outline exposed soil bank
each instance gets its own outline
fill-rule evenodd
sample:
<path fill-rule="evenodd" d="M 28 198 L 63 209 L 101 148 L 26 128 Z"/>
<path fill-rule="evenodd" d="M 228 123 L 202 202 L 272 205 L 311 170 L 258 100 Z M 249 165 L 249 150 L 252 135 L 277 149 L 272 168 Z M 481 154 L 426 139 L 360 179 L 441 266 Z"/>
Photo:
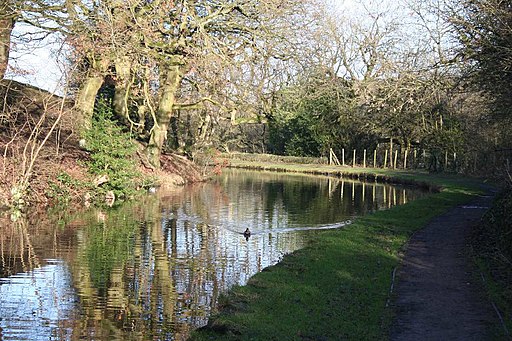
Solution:
<path fill-rule="evenodd" d="M 0 211 L 7 210 L 18 203 L 20 198 L 14 198 L 13 189 L 21 188 L 22 209 L 27 212 L 61 203 L 59 199 L 79 209 L 88 201 L 83 198 L 89 195 L 94 184 L 100 186 L 93 175 L 89 174 L 84 164 L 91 160 L 91 153 L 80 147 L 80 135 L 76 129 L 76 115 L 71 101 L 35 87 L 11 80 L 3 79 L 0 83 L 0 103 L 2 107 L 0 118 Z M 193 162 L 179 155 L 163 153 L 159 170 L 149 165 L 142 152 L 144 147 L 142 143 L 137 143 L 139 150 L 131 159 L 140 174 L 140 183 L 154 181 L 153 185 L 165 187 L 180 186 L 187 182 L 203 181 L 204 177 Z"/>
<path fill-rule="evenodd" d="M 491 204 L 492 196 L 481 196 L 467 205 L 459 206 L 434 219 L 425 227 L 413 235 L 408 244 L 403 262 L 397 274 L 397 282 L 392 306 L 396 314 L 391 329 L 390 340 L 488 340 L 497 337 L 494 327 L 499 324 L 498 318 L 489 300 L 484 296 L 479 272 L 469 258 L 468 241 L 472 228 L 479 223 L 482 216 Z"/>

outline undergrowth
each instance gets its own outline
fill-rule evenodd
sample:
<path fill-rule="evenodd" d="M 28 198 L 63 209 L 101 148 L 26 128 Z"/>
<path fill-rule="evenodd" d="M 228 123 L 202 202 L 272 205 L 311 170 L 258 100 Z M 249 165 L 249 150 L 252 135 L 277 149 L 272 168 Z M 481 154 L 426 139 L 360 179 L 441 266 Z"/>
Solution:
<path fill-rule="evenodd" d="M 134 195 L 137 191 L 137 183 L 140 179 L 141 175 L 133 161 L 133 156 L 136 150 L 136 146 L 130 135 L 117 125 L 113 119 L 111 109 L 105 105 L 99 105 L 95 113 L 91 129 L 84 133 L 85 143 L 86 150 L 90 152 L 90 159 L 85 164 L 89 173 L 95 176 L 107 176 L 108 180 L 95 191 L 97 195 L 104 196 L 108 191 L 112 191 L 117 198 L 126 198 Z"/>
<path fill-rule="evenodd" d="M 512 332 L 512 188 L 509 188 L 498 195 L 495 200 L 493 206 L 485 215 L 480 226 L 478 227 L 473 235 L 472 242 L 473 253 L 482 272 L 487 275 L 486 285 L 491 298 L 501 312 L 503 319 L 509 332 Z"/>
<path fill-rule="evenodd" d="M 70 204 L 76 194 L 77 193 L 90 186 L 87 182 L 76 179 L 71 176 L 65 172 L 60 172 L 57 176 L 55 180 L 50 180 L 48 184 L 48 188 L 46 191 L 46 196 L 53 201 L 53 206 L 62 207 Z"/>

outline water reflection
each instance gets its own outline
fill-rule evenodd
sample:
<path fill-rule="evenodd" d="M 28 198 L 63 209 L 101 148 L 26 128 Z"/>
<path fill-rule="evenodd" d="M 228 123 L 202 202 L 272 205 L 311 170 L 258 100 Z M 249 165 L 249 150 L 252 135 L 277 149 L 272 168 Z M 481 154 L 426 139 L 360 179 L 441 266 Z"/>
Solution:
<path fill-rule="evenodd" d="M 79 214 L 62 226 L 43 216 L 10 224 L 3 222 L 0 235 L 0 340 L 56 339 L 61 340 L 88 339 L 94 340 L 133 339 L 183 340 L 191 329 L 205 324 L 219 294 L 235 284 L 243 284 L 255 273 L 279 261 L 283 255 L 305 246 L 315 229 L 330 228 L 357 215 L 413 200 L 419 192 L 375 184 L 365 184 L 331 178 L 229 170 L 221 177 L 210 183 L 191 186 L 171 192 L 150 196 L 108 211 L 92 210 Z M 252 235 L 246 239 L 242 233 L 248 228 Z"/>

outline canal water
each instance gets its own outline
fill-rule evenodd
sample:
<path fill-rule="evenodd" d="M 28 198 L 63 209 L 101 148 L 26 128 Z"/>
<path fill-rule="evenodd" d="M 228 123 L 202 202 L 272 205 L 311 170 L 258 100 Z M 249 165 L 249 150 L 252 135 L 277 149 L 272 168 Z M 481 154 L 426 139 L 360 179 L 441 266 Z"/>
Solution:
<path fill-rule="evenodd" d="M 207 183 L 191 185 L 174 191 L 149 195 L 113 209 L 93 209 L 75 214 L 60 211 L 11 222 L 0 220 L 0 340 L 184 340 L 191 330 L 206 324 L 220 294 L 234 285 L 244 285 L 252 275 L 277 262 L 286 254 L 306 246 L 313 236 L 325 229 L 342 228 L 356 216 L 406 203 L 426 194 L 416 189 L 372 183 L 365 183 L 318 176 L 236 170 L 225 170 L 223 175 Z M 250 238 L 242 234 L 247 228 L 252 232 Z"/>

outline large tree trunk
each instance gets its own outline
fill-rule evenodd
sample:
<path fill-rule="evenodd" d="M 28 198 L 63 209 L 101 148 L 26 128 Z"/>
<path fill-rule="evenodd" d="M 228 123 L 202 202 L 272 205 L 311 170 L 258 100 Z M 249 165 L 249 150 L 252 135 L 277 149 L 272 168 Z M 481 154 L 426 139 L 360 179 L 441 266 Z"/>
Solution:
<path fill-rule="evenodd" d="M 160 158 L 163 147 L 167 137 L 167 133 L 172 115 L 173 115 L 173 108 L 175 104 L 175 95 L 181 81 L 180 66 L 178 65 L 173 65 L 168 68 L 165 79 L 162 85 L 162 92 L 158 107 L 156 114 L 156 121 L 150 135 L 149 143 L 146 149 L 146 154 L 150 163 L 156 168 L 160 168 Z"/>
<path fill-rule="evenodd" d="M 103 83 L 105 74 L 109 64 L 109 59 L 97 59 L 91 58 L 92 65 L 87 75 L 83 81 L 79 89 L 75 99 L 75 107 L 78 111 L 79 115 L 77 122 L 79 131 L 82 132 L 90 129 L 92 125 L 92 120 L 97 94 Z"/>
<path fill-rule="evenodd" d="M 0 0 L 0 79 L 4 78 L 7 68 L 9 57 L 10 48 L 11 34 L 15 24 L 15 14 L 9 5 L 9 1 L 4 0 Z"/>
<path fill-rule="evenodd" d="M 120 121 L 126 124 L 130 123 L 129 116 L 128 98 L 130 93 L 131 79 L 132 56 L 128 56 L 127 54 L 131 47 L 138 46 L 139 42 L 137 39 L 138 35 L 128 37 L 128 41 L 124 41 L 128 50 L 121 48 L 116 49 L 118 56 L 114 59 L 114 63 L 116 78 L 115 90 L 113 100 L 113 107 L 114 115 L 118 117 Z M 113 18 L 115 27 L 120 31 L 129 31 L 132 18 L 129 10 L 124 4 L 126 0 L 113 0 L 112 2 Z"/>
<path fill-rule="evenodd" d="M 128 117 L 129 113 L 128 108 L 128 101 L 129 93 L 130 89 L 131 63 L 128 57 L 124 57 L 122 58 L 118 58 L 115 62 L 116 80 L 115 91 L 113 100 L 113 104 L 114 114 L 123 122 L 129 122 Z"/>
<path fill-rule="evenodd" d="M 79 112 L 80 116 L 77 121 L 79 131 L 82 132 L 90 129 L 92 125 L 92 120 L 96 98 L 97 94 L 103 83 L 105 77 L 98 75 L 90 75 L 84 80 L 79 89 L 76 97 L 75 104 L 75 108 L 77 108 Z"/>

